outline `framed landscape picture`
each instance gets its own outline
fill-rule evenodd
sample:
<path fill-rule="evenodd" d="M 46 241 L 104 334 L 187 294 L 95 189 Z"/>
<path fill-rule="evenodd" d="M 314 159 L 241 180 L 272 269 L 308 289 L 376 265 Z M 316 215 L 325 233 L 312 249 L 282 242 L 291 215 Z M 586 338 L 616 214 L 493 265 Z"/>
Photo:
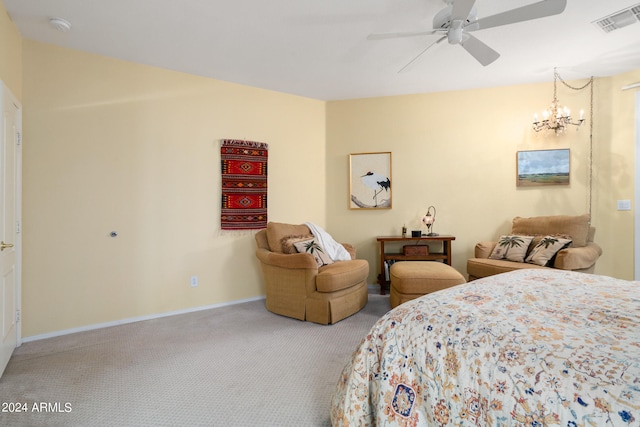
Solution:
<path fill-rule="evenodd" d="M 570 149 L 551 149 L 545 150 L 518 151 L 516 160 L 517 170 L 517 186 L 522 187 L 553 185 L 568 185 L 570 182 Z"/>
<path fill-rule="evenodd" d="M 349 164 L 350 196 L 349 205 L 350 209 L 390 209 L 392 205 L 391 166 L 391 152 L 375 152 L 373 153 L 357 153 L 349 155 Z"/>

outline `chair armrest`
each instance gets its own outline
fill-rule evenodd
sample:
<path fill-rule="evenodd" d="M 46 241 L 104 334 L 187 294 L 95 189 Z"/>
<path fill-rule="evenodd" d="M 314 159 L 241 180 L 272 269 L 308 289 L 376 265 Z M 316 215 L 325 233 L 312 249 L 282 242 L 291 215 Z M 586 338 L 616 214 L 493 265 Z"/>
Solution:
<path fill-rule="evenodd" d="M 589 268 L 594 265 L 599 257 L 602 253 L 602 249 L 596 243 L 590 242 L 586 246 L 582 247 L 570 248 L 564 249 L 558 252 L 554 265 L 555 268 L 566 270 L 577 270 Z"/>
<path fill-rule="evenodd" d="M 497 243 L 497 242 L 484 241 L 476 244 L 475 249 L 475 258 L 489 258 L 489 257 Z"/>
<path fill-rule="evenodd" d="M 356 259 L 356 248 L 352 245 L 348 243 L 341 243 L 344 248 L 345 246 L 345 248 L 350 255 L 352 260 Z"/>
<path fill-rule="evenodd" d="M 307 253 L 287 254 L 276 253 L 263 248 L 258 248 L 256 251 L 256 255 L 259 260 L 265 264 L 288 269 L 312 269 L 317 270 L 318 266 L 313 255 Z"/>

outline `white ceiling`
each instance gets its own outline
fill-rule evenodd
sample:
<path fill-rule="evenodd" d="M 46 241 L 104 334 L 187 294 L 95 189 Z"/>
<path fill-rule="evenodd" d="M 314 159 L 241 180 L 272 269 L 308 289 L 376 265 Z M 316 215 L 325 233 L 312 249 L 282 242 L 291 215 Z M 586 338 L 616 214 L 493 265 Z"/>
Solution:
<path fill-rule="evenodd" d="M 566 80 L 608 76 L 640 68 L 640 21 L 607 34 L 591 22 L 636 4 L 639 0 L 569 0 L 566 10 L 560 15 L 474 32 L 475 36 L 499 52 L 501 58 L 484 68 L 461 47 L 444 42 L 434 46 L 406 72 L 397 72 L 438 36 L 430 36 L 370 41 L 365 38 L 372 33 L 431 29 L 433 16 L 446 4 L 441 0 L 136 0 L 1 0 L 24 38 L 178 71 L 321 100 L 334 100 L 500 86 L 553 80 L 553 67 Z M 537 0 L 476 0 L 478 18 L 533 3 Z M 71 22 L 72 30 L 63 34 L 48 24 L 51 17 L 61 17 Z"/>

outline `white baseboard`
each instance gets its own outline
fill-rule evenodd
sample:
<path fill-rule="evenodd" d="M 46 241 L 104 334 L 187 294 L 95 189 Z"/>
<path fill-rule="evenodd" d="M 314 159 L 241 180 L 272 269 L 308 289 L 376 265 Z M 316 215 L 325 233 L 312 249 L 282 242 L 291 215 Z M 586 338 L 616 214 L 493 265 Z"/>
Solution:
<path fill-rule="evenodd" d="M 143 316 L 125 319 L 75 328 L 26 337 L 22 337 L 22 343 L 24 343 L 61 336 L 75 333 L 88 331 L 115 326 L 142 321 L 155 319 L 177 315 L 190 313 L 223 307 L 265 299 L 265 296 L 259 296 L 250 298 L 215 304 L 174 311 Z"/>

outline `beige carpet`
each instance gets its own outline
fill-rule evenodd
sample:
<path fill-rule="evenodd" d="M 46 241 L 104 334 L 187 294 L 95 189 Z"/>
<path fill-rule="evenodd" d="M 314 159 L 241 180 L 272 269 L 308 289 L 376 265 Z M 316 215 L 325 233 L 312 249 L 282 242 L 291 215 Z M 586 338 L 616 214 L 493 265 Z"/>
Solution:
<path fill-rule="evenodd" d="M 329 426 L 330 399 L 341 371 L 359 342 L 379 317 L 389 310 L 389 297 L 370 293 L 368 305 L 360 312 L 334 325 L 326 326 L 294 320 L 266 312 L 263 301 L 249 302 L 227 307 L 113 327 L 27 343 L 16 350 L 0 382 L 0 410 L 16 409 L 15 404 L 26 404 L 27 411 L 22 413 L 0 412 L 0 425 L 7 426 Z"/>

